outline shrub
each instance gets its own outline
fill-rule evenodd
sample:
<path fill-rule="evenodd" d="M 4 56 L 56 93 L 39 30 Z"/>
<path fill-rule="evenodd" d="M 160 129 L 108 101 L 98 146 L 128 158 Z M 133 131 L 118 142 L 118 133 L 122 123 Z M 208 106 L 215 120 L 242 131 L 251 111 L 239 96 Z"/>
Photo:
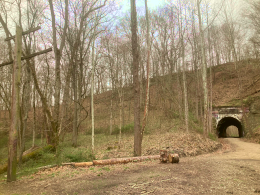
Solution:
<path fill-rule="evenodd" d="M 64 154 L 65 158 L 69 159 L 70 162 L 84 162 L 91 161 L 96 159 L 94 154 L 89 150 L 85 149 L 87 150 L 77 149 L 75 152 L 75 150 L 68 153 L 66 153 Z"/>
<path fill-rule="evenodd" d="M 105 128 L 101 127 L 99 128 L 95 128 L 94 130 L 95 134 L 109 134 L 109 128 Z M 91 135 L 92 133 L 92 129 L 91 128 L 87 130 L 86 135 Z"/>
<path fill-rule="evenodd" d="M 216 141 L 217 140 L 217 136 L 216 135 L 209 132 L 208 135 L 211 140 Z"/>
<path fill-rule="evenodd" d="M 164 112 L 167 118 L 168 117 L 170 119 L 179 119 L 181 117 L 178 112 L 174 111 L 176 110 L 169 110 L 171 109 L 167 110 Z"/>
<path fill-rule="evenodd" d="M 135 124 L 131 123 L 129 124 L 128 124 L 124 126 L 122 126 L 121 131 L 121 133 L 130 134 L 133 134 L 134 132 L 134 125 Z M 112 134 L 114 134 L 112 135 L 119 134 L 120 132 L 120 130 L 118 126 L 113 130 Z"/>
<path fill-rule="evenodd" d="M 189 120 L 195 123 L 195 124 L 199 124 L 199 120 L 195 117 L 193 113 L 189 112 Z"/>

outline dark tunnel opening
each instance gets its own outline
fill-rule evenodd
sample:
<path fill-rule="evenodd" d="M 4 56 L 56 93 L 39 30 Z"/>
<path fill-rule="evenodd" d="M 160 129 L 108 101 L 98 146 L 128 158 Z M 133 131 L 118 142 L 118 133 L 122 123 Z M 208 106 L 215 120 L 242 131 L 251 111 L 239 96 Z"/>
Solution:
<path fill-rule="evenodd" d="M 217 130 L 218 136 L 219 138 L 223 138 L 228 137 L 227 134 L 227 129 L 229 126 L 233 126 L 237 127 L 238 131 L 238 135 L 240 135 L 237 137 L 243 137 L 244 134 L 242 125 L 240 121 L 235 118 L 231 117 L 226 117 L 222 119 L 221 119 L 218 124 L 217 126 Z"/>

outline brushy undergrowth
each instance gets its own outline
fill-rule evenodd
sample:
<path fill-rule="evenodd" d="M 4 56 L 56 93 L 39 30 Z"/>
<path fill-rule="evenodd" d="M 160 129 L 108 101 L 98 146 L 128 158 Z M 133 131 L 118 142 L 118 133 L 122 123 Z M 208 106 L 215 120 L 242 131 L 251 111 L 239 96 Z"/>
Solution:
<path fill-rule="evenodd" d="M 208 136 L 211 140 L 216 141 L 217 140 L 217 136 L 215 134 L 209 133 L 208 132 Z"/>
<path fill-rule="evenodd" d="M 189 113 L 189 119 L 190 123 L 189 124 L 191 129 L 196 131 L 197 132 L 201 134 L 203 134 L 203 129 L 202 125 L 201 125 L 199 120 L 191 113 Z"/>
<path fill-rule="evenodd" d="M 7 143 L 8 145 L 8 136 L 7 132 L 1 132 L 0 130 L 0 166 L 1 164 L 4 160 L 5 160 L 7 156 L 6 155 L 8 152 Z"/>
<path fill-rule="evenodd" d="M 47 158 L 45 158 L 47 153 L 48 155 L 51 151 L 53 154 L 54 150 L 53 146 L 49 145 L 46 146 L 42 147 L 43 148 L 38 148 L 26 154 L 22 157 L 22 163 L 19 163 L 19 159 L 17 159 L 17 162 L 20 167 L 18 167 L 18 169 L 23 167 L 24 163 L 25 164 L 29 164 L 29 167 L 34 167 L 30 162 L 28 163 L 28 161 L 33 161 L 34 163 L 38 161 L 40 158 L 40 160 L 44 159 L 43 163 L 44 162 L 45 164 Z M 7 162 L 7 158 L 5 158 L 5 159 L 1 161 L 0 168 L 0 174 L 5 173 L 7 170 L 7 166 L 8 166 Z"/>
<path fill-rule="evenodd" d="M 134 125 L 132 122 L 131 124 L 127 124 L 127 125 L 121 127 L 121 133 L 128 134 L 133 134 L 134 132 Z M 115 127 L 112 133 L 113 135 L 118 134 L 120 133 L 120 129 L 117 125 L 117 127 Z"/>
<path fill-rule="evenodd" d="M 74 162 L 87 162 L 92 161 L 96 159 L 94 154 L 93 154 L 91 150 L 84 148 L 78 148 L 74 149 L 70 148 L 67 148 L 66 151 L 63 151 L 63 161 Z"/>
<path fill-rule="evenodd" d="M 126 134 L 130 134 L 134 132 L 134 124 L 132 123 L 128 124 L 127 124 L 121 127 L 121 133 Z M 108 127 L 101 127 L 99 128 L 95 128 L 95 135 L 100 134 L 104 134 L 109 135 L 110 133 L 110 128 Z M 119 126 L 114 126 L 112 130 L 112 135 L 116 135 L 120 133 L 120 129 Z M 86 132 L 86 135 L 90 135 L 92 134 L 92 130 L 90 129 L 89 128 Z"/>

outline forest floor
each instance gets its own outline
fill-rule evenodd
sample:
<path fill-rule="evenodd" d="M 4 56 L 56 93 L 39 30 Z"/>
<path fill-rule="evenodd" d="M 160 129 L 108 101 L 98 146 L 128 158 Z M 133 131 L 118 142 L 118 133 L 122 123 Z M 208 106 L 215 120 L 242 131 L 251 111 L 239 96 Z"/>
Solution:
<path fill-rule="evenodd" d="M 203 136 L 199 123 L 191 119 L 191 125 L 194 132 L 184 134 L 183 122 L 176 117 L 173 112 L 169 117 L 155 94 L 160 92 L 155 84 L 151 89 L 151 106 L 148 125 L 144 137 L 142 147 L 143 155 L 159 155 L 159 150 L 168 147 L 171 151 L 180 154 L 180 164 L 161 164 L 158 160 L 107 166 L 95 166 L 83 168 L 75 168 L 67 166 L 53 168 L 38 172 L 38 167 L 56 163 L 55 153 L 45 153 L 38 159 L 32 159 L 17 170 L 18 182 L 6 183 L 6 173 L 0 175 L 0 195 L 69 194 L 185 194 L 260 194 L 260 144 L 254 144 L 250 142 L 260 143 L 260 131 L 250 139 L 219 139 L 215 141 L 214 135 L 209 135 L 210 139 Z M 110 106 L 110 96 L 108 92 L 97 96 L 96 100 L 97 130 L 101 133 L 95 135 L 95 158 L 102 159 L 129 157 L 133 156 L 133 148 L 134 138 L 132 130 L 133 112 L 129 109 L 134 106 L 131 98 L 125 99 L 125 125 L 130 132 L 122 134 L 121 143 L 117 134 L 108 135 L 109 128 Z M 238 77 L 234 72 L 234 63 L 217 66 L 213 69 L 214 74 L 213 91 L 213 106 L 234 106 L 239 105 Z M 83 157 L 77 160 L 87 159 L 88 151 L 91 151 L 91 139 L 90 128 L 86 125 L 80 133 L 78 140 L 80 146 L 76 148 L 71 146 L 71 134 L 68 133 L 62 146 L 61 162 L 75 162 L 75 157 Z M 242 93 L 245 103 L 249 104 L 251 99 L 260 97 L 259 63 L 255 62 L 241 67 L 240 74 L 244 89 Z M 0 135 L 0 166 L 3 159 L 6 163 L 7 149 L 7 136 Z M 119 120 L 119 114 L 115 111 L 115 125 Z M 27 142 L 27 148 L 31 147 L 31 142 Z M 124 94 L 132 94 L 127 89 Z M 196 82 L 191 83 L 191 88 L 197 89 L 192 85 Z M 194 79 L 191 72 L 190 79 Z M 28 138 L 32 133 L 28 131 Z M 92 123 L 87 121 L 86 124 L 90 125 Z"/>
<path fill-rule="evenodd" d="M 213 153 L 190 157 L 180 158 L 180 164 L 161 164 L 157 160 L 138 163 L 132 163 L 119 165 L 103 166 L 99 166 L 87 168 L 76 168 L 65 167 L 55 168 L 36 173 L 18 180 L 17 182 L 10 183 L 0 182 L 0 194 L 8 195 L 11 194 L 102 194 L 255 194 L 260 193 L 260 144 L 249 143 L 237 138 L 228 138 L 219 140 L 222 144 L 221 148 Z"/>

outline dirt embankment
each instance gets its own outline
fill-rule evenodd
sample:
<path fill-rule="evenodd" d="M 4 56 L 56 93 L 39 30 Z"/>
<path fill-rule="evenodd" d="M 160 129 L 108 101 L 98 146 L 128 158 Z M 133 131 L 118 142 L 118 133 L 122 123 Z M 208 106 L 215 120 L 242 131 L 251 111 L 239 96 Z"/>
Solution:
<path fill-rule="evenodd" d="M 161 149 L 166 149 L 174 153 L 178 153 L 181 157 L 194 156 L 207 153 L 213 152 L 217 150 L 224 145 L 220 143 L 211 139 L 207 138 L 202 135 L 195 132 L 185 133 L 178 131 L 179 132 L 174 132 L 160 133 L 148 135 L 144 136 L 142 144 L 142 150 L 144 156 L 153 155 L 159 155 Z M 122 139 L 121 143 L 115 142 L 117 143 L 108 143 L 99 148 L 99 152 L 96 154 L 97 159 L 107 159 L 114 158 L 129 157 L 133 155 L 133 148 L 134 136 L 129 136 Z"/>

